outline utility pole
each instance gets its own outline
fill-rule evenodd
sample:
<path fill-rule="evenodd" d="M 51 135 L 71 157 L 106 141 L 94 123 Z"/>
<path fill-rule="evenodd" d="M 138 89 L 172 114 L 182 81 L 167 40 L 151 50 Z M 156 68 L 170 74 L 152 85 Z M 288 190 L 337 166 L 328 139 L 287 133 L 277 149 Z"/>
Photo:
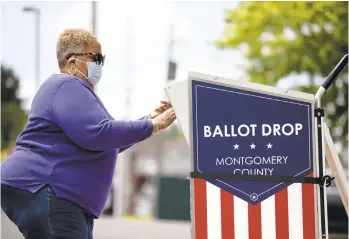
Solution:
<path fill-rule="evenodd" d="M 130 205 L 129 201 L 131 196 L 129 188 L 133 188 L 132 182 L 130 182 L 134 177 L 133 173 L 134 171 L 131 167 L 135 164 L 130 161 L 135 160 L 137 156 L 133 154 L 135 153 L 131 147 L 121 154 L 122 158 L 118 160 L 117 171 L 117 201 L 116 199 L 117 207 L 117 213 L 118 217 L 122 217 L 128 210 Z M 130 5 L 129 9 L 130 13 L 127 17 L 126 28 L 126 39 L 128 46 L 126 49 L 125 54 L 127 56 L 125 69 L 126 71 L 126 76 L 124 80 L 124 113 L 122 117 L 123 120 L 130 120 L 132 112 L 132 97 L 133 75 L 133 47 L 134 49 L 133 40 L 133 21 L 131 12 L 132 8 Z"/>
<path fill-rule="evenodd" d="M 38 90 L 40 86 L 40 41 L 41 37 L 40 32 L 40 18 L 41 12 L 40 14 L 40 9 L 33 7 L 24 7 L 22 10 L 25 12 L 30 12 L 35 14 L 35 53 L 36 51 L 35 58 L 35 90 Z"/>
<path fill-rule="evenodd" d="M 124 99 L 125 103 L 125 109 L 124 118 L 125 120 L 129 120 L 131 116 L 132 112 L 131 106 L 132 104 L 131 100 L 132 98 L 132 94 L 133 74 L 133 24 L 133 20 L 131 14 L 127 16 L 127 37 L 127 47 L 128 45 L 127 51 L 127 55 L 128 57 L 126 70 L 127 68 L 127 77 L 125 80 L 125 95 Z"/>
<path fill-rule="evenodd" d="M 97 19 L 96 14 L 97 3 L 96 1 L 92 1 L 92 20 L 91 24 L 92 28 L 92 32 L 95 36 L 97 35 L 96 28 L 96 17 Z"/>
<path fill-rule="evenodd" d="M 167 75 L 163 85 L 165 85 L 176 78 L 176 68 L 177 64 L 174 62 L 173 57 L 173 50 L 175 42 L 174 33 L 174 24 L 171 22 L 169 26 L 169 35 L 167 59 Z M 162 176 L 163 170 L 163 162 L 165 154 L 165 150 L 164 148 L 165 144 L 164 139 L 165 141 L 164 135 L 156 135 L 155 142 L 156 142 L 155 149 L 155 155 L 157 167 L 157 175 L 156 181 L 158 185 L 159 185 Z M 158 201 L 159 197 L 159 186 L 158 187 L 157 185 L 156 200 L 156 204 L 154 208 L 154 215 L 155 217 L 159 217 L 159 210 L 158 206 L 160 202 Z M 161 96 L 162 99 L 166 99 L 166 94 L 163 92 Z"/>
<path fill-rule="evenodd" d="M 169 39 L 168 52 L 168 72 L 166 82 L 167 83 L 170 81 L 175 80 L 176 76 L 176 71 L 177 65 L 174 61 L 172 57 L 173 53 L 174 43 L 175 45 L 174 34 L 174 25 L 172 22 L 170 25 Z"/>
<path fill-rule="evenodd" d="M 174 24 L 170 22 L 169 29 L 169 37 L 168 46 L 167 67 L 167 77 L 164 82 L 164 86 L 165 85 L 169 82 L 175 80 L 176 74 L 176 68 L 177 64 L 174 62 L 173 57 L 173 50 L 175 42 L 174 37 Z M 162 163 L 163 149 L 163 140 L 159 139 L 159 144 L 156 146 L 158 150 L 157 149 L 158 161 L 158 176 L 160 176 L 162 171 L 162 167 L 163 161 Z M 162 99 L 166 99 L 167 97 L 165 93 L 163 92 L 161 97 Z"/>

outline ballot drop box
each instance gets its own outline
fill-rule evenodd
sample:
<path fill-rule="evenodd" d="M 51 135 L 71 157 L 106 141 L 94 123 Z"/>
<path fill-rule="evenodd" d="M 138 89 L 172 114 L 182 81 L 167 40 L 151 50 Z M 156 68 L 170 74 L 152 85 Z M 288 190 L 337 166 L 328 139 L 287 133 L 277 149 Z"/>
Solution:
<path fill-rule="evenodd" d="M 191 171 L 187 178 L 190 182 L 192 239 L 320 239 L 328 237 L 325 189 L 326 180 L 323 176 L 323 152 L 319 130 L 324 111 L 315 107 L 315 96 L 311 94 L 243 81 L 238 81 L 189 71 L 188 79 L 179 81 L 167 86 L 165 90 L 175 110 L 180 127 L 191 151 Z"/>

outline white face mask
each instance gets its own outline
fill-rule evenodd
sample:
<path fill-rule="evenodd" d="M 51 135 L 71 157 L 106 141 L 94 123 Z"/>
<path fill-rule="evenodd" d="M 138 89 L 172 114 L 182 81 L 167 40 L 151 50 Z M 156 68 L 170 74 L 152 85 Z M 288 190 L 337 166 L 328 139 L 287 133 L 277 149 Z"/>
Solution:
<path fill-rule="evenodd" d="M 87 80 L 94 86 L 96 86 L 100 80 L 102 75 L 102 65 L 99 65 L 95 62 L 85 62 L 80 60 L 76 58 L 74 58 L 74 59 L 84 63 L 87 64 L 88 76 L 84 75 L 82 72 L 77 69 L 75 70 L 77 71 L 83 75 L 86 79 Z"/>

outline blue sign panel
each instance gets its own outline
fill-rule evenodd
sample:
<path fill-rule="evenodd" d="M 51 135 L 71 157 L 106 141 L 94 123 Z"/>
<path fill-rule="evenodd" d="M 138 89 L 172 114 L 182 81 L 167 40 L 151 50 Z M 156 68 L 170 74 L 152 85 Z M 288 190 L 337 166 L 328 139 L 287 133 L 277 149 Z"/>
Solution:
<path fill-rule="evenodd" d="M 192 102 L 194 169 L 199 172 L 222 173 L 241 175 L 290 176 L 306 176 L 313 171 L 312 112 L 312 107 L 311 103 L 242 90 L 205 83 L 192 80 Z M 256 204 L 273 195 L 290 185 L 289 183 L 233 180 L 222 180 L 216 179 L 207 181 L 252 204 Z"/>

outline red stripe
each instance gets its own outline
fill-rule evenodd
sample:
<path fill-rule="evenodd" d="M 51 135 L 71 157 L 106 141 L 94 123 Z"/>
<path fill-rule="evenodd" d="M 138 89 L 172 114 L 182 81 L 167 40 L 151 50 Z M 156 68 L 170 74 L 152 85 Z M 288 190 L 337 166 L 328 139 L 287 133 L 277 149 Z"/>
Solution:
<path fill-rule="evenodd" d="M 261 203 L 255 205 L 248 203 L 248 220 L 249 234 L 249 238 L 252 239 L 258 239 L 262 238 L 262 233 L 261 214 Z"/>
<path fill-rule="evenodd" d="M 206 181 L 202 179 L 193 179 L 194 181 L 194 213 L 195 235 L 195 239 L 207 239 L 207 208 L 206 187 Z"/>
<path fill-rule="evenodd" d="M 288 215 L 288 193 L 287 188 L 286 188 L 281 191 L 275 194 L 275 201 L 276 231 L 276 238 L 279 239 L 289 239 Z"/>
<path fill-rule="evenodd" d="M 235 239 L 234 232 L 234 202 L 233 195 L 229 193 L 222 189 L 221 190 L 221 213 L 222 239 Z"/>
<path fill-rule="evenodd" d="M 302 184 L 302 198 L 303 218 L 303 238 L 306 239 L 315 239 L 315 233 L 316 235 L 315 228 L 315 201 L 314 203 L 315 198 L 314 189 L 314 185 L 310 184 Z M 313 173 L 312 173 L 307 176 L 308 177 L 313 177 Z"/>

